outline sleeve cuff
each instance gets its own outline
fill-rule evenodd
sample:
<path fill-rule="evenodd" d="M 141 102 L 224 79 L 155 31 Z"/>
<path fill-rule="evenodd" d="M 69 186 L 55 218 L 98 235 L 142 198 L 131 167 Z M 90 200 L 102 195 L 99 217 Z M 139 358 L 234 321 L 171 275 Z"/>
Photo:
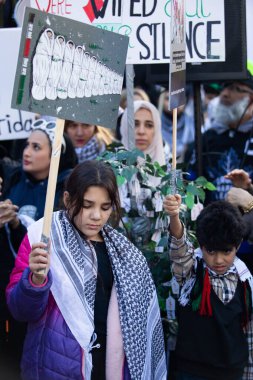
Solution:
<path fill-rule="evenodd" d="M 47 276 L 42 284 L 38 285 L 34 284 L 32 280 L 32 276 L 33 274 L 31 271 L 29 274 L 28 280 L 31 286 L 38 288 L 44 287 L 48 282 L 48 276 Z"/>

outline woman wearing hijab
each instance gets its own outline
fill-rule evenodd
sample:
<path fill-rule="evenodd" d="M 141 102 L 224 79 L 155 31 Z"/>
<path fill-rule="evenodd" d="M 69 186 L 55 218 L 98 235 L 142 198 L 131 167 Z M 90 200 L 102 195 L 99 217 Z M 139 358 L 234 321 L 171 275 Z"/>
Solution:
<path fill-rule="evenodd" d="M 161 121 L 159 112 L 155 106 L 151 103 L 147 101 L 141 100 L 135 100 L 134 103 L 135 134 L 135 147 L 142 151 L 150 156 L 153 162 L 157 161 L 161 166 L 166 165 L 165 153 L 165 149 L 169 150 L 169 147 L 163 144 L 161 129 Z M 129 149 L 129 134 L 127 110 L 126 108 L 121 118 L 120 131 L 122 137 L 121 140 L 125 148 Z"/>

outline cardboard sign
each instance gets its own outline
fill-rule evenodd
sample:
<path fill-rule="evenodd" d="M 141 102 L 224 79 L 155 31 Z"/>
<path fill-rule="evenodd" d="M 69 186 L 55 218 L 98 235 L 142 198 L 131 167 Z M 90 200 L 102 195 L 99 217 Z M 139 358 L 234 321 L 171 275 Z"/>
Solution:
<path fill-rule="evenodd" d="M 135 64 L 168 63 L 170 59 L 170 31 L 171 9 L 171 0 L 29 0 L 19 0 L 20 5 L 29 3 L 34 8 L 42 11 L 71 18 L 87 24 L 91 24 L 99 28 L 119 33 L 130 37 L 127 59 L 127 63 Z M 186 41 L 187 45 L 186 58 L 186 62 L 200 62 L 225 61 L 225 35 L 224 12 L 224 0 L 186 0 Z"/>
<path fill-rule="evenodd" d="M 0 102 L 0 140 L 24 139 L 30 134 L 31 125 L 34 119 L 35 114 L 19 110 L 15 110 L 11 108 L 11 100 L 16 68 L 17 64 L 17 60 L 20 42 L 21 30 L 20 28 L 9 28 L 11 29 L 1 28 L 0 31 L 0 44 L 2 52 L 0 62 L 1 81 Z"/>
<path fill-rule="evenodd" d="M 115 128 L 123 81 L 123 77 L 128 43 L 127 37 L 62 17 L 50 14 L 30 8 L 26 8 L 22 31 L 18 62 L 12 100 L 12 107 L 17 109 L 30 111 L 45 115 L 91 124 L 100 125 L 110 128 Z"/>
<path fill-rule="evenodd" d="M 170 52 L 171 58 L 169 78 L 169 110 L 177 108 L 185 104 L 186 98 L 185 94 L 186 78 L 186 57 L 185 28 L 185 0 L 172 0 L 171 5 L 172 22 L 171 23 L 171 43 Z"/>

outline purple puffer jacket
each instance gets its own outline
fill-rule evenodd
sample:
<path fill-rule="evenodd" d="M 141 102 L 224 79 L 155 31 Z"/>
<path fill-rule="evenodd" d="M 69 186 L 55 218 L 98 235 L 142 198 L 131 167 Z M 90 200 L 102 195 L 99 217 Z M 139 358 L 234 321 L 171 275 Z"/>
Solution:
<path fill-rule="evenodd" d="M 51 272 L 49 271 L 46 283 L 41 286 L 35 286 L 31 281 L 31 274 L 28 264 L 28 260 L 31 249 L 27 234 L 20 247 L 13 271 L 10 278 L 10 282 L 6 291 L 8 306 L 14 318 L 20 321 L 28 321 L 28 330 L 24 346 L 23 355 L 21 365 L 22 379 L 27 380 L 84 380 L 82 373 L 82 365 L 84 362 L 83 351 L 69 329 L 50 291 L 52 280 Z M 125 367 L 122 374 L 122 379 L 126 380 L 130 380 L 129 372 L 125 360 Z"/>

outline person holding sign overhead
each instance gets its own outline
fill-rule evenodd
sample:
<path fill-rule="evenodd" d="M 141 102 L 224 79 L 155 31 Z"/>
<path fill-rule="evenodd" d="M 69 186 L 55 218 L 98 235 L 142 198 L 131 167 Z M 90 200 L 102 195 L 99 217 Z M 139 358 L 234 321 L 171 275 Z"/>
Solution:
<path fill-rule="evenodd" d="M 142 253 L 125 237 L 109 225 L 109 219 L 113 212 L 115 222 L 120 218 L 120 202 L 116 178 L 111 167 L 103 162 L 94 160 L 84 162 L 75 168 L 67 181 L 64 196 L 65 209 L 53 213 L 50 237 L 50 255 L 45 249 L 47 245 L 39 241 L 43 223 L 42 219 L 30 226 L 19 250 L 18 256 L 7 290 L 8 305 L 15 319 L 28 321 L 29 327 L 25 343 L 22 362 L 22 375 L 24 380 L 34 380 L 89 379 L 96 380 L 143 379 L 166 380 L 166 367 L 162 327 L 156 291 L 148 265 Z"/>

